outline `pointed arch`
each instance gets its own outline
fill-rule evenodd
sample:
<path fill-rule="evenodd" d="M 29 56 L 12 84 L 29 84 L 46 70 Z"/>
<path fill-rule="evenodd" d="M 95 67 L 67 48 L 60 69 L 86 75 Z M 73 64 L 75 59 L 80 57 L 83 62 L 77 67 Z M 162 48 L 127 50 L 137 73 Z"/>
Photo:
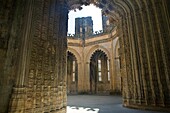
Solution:
<path fill-rule="evenodd" d="M 87 54 L 86 58 L 86 62 L 90 62 L 90 59 L 93 53 L 97 50 L 100 50 L 103 51 L 107 56 L 109 60 L 111 57 L 110 52 L 109 54 L 109 50 L 104 47 L 99 45 L 96 45 L 92 47 Z"/>
<path fill-rule="evenodd" d="M 81 58 L 80 55 L 75 49 L 68 47 L 67 51 L 71 52 L 72 54 L 73 52 L 73 56 L 74 54 L 77 60 L 77 63 L 81 62 Z"/>

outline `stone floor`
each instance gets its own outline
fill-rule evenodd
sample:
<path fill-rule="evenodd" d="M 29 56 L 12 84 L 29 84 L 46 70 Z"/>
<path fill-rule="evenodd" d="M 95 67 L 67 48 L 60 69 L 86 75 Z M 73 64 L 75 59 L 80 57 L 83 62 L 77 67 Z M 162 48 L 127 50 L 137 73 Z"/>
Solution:
<path fill-rule="evenodd" d="M 119 96 L 104 96 L 88 95 L 71 95 L 73 96 L 68 96 L 68 100 L 67 113 L 166 113 L 164 112 L 149 111 L 143 110 L 131 109 L 123 107 L 122 106 L 121 101 L 121 97 Z"/>

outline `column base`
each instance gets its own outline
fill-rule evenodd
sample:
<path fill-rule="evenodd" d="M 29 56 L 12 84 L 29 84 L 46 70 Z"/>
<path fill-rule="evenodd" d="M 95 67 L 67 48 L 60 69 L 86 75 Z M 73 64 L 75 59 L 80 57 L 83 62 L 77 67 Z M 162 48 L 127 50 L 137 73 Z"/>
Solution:
<path fill-rule="evenodd" d="M 10 101 L 9 112 L 10 113 L 24 113 L 25 105 L 26 91 L 26 89 L 22 87 L 23 88 L 13 88 L 13 91 L 12 96 Z"/>

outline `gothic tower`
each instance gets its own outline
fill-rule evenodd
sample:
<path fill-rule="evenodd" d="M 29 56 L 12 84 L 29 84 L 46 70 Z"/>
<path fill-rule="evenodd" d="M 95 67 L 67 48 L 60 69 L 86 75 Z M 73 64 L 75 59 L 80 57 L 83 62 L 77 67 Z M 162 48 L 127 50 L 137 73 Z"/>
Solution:
<path fill-rule="evenodd" d="M 75 35 L 78 37 L 83 39 L 83 40 L 87 37 L 92 35 L 93 33 L 93 22 L 92 17 L 84 17 L 80 18 L 76 18 L 75 21 Z"/>

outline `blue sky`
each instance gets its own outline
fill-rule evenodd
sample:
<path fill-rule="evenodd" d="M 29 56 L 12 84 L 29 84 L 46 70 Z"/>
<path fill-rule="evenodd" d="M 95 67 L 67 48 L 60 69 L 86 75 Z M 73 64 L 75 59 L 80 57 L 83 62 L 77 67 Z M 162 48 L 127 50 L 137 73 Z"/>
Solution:
<path fill-rule="evenodd" d="M 93 20 L 93 31 L 97 31 L 102 30 L 102 19 L 101 15 L 102 15 L 101 13 L 101 9 L 97 7 L 92 4 L 88 6 L 82 6 L 83 8 L 80 12 L 77 8 L 76 12 L 74 11 L 73 10 L 69 12 L 68 27 L 68 33 L 73 34 L 75 34 L 75 18 L 80 17 L 84 17 L 91 16 Z"/>

